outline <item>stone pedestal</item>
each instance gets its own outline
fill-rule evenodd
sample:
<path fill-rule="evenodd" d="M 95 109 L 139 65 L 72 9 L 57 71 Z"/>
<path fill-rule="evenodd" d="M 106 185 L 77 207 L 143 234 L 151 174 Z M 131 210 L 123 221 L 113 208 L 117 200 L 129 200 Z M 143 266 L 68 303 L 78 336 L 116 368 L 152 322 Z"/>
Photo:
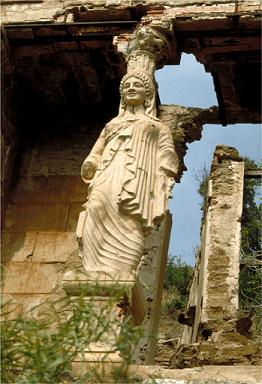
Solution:
<path fill-rule="evenodd" d="M 99 271 L 95 272 L 87 272 L 82 268 L 66 271 L 63 277 L 63 287 L 69 297 L 73 300 L 82 295 L 86 302 L 93 302 L 97 311 L 102 311 L 106 306 L 111 308 L 109 317 L 110 329 L 107 330 L 99 343 L 89 344 L 86 349 L 84 358 L 81 356 L 73 361 L 75 365 L 80 365 L 83 361 L 90 364 L 111 363 L 107 365 L 119 366 L 124 363 L 119 351 L 116 350 L 115 345 L 116 338 L 120 335 L 122 323 L 129 315 L 131 323 L 135 326 L 139 325 L 142 329 L 142 335 L 139 339 L 134 351 L 130 354 L 131 361 L 140 364 L 153 364 L 157 339 L 157 331 L 160 312 L 160 307 L 166 264 L 169 239 L 171 228 L 171 215 L 167 215 L 166 219 L 163 222 L 151 235 L 146 238 L 144 255 L 136 272 L 123 272 L 111 273 Z"/>
<path fill-rule="evenodd" d="M 101 331 L 99 326 L 96 331 L 103 333 L 98 343 L 90 343 L 86 348 L 84 355 L 80 354 L 74 359 L 73 363 L 77 365 L 82 363 L 97 364 L 101 363 L 122 364 L 123 360 L 120 355 L 120 352 L 116 350 L 116 341 L 121 331 L 121 325 L 127 311 L 128 301 L 131 296 L 131 290 L 135 283 L 135 276 L 131 273 L 119 273 L 93 272 L 86 272 L 81 268 L 67 271 L 64 275 L 63 280 L 63 287 L 67 294 L 72 300 L 76 300 L 78 296 L 82 295 L 87 303 L 91 301 L 95 304 L 95 310 L 99 316 L 99 313 L 106 313 L 106 331 L 103 330 L 105 324 L 101 324 Z M 126 299 L 126 308 L 123 300 Z"/>

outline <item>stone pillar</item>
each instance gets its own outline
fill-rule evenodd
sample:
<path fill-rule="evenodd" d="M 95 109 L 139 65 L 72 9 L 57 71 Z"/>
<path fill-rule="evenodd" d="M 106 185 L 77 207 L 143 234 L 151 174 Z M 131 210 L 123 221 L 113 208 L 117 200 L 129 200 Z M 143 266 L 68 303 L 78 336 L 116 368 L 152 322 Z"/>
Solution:
<path fill-rule="evenodd" d="M 164 278 L 166 268 L 169 242 L 172 223 L 172 219 L 169 213 L 163 223 L 150 235 L 146 238 L 145 245 L 145 252 L 139 266 L 135 284 L 132 295 L 132 313 L 135 324 L 141 324 L 143 328 L 143 333 L 134 352 L 133 361 L 140 365 L 147 365 L 154 364 L 158 325 L 159 321 Z"/>
<path fill-rule="evenodd" d="M 242 204 L 243 197 L 244 163 L 234 148 L 222 146 L 217 146 L 214 156 L 208 187 L 206 212 L 201 235 L 201 247 L 199 252 L 191 288 L 187 313 L 187 322 L 190 313 L 194 312 L 194 318 L 186 327 L 181 340 L 181 344 L 190 344 L 202 339 L 208 338 L 214 332 L 226 331 L 227 325 L 232 331 L 232 325 L 237 318 L 238 304 L 238 284 Z"/>
<path fill-rule="evenodd" d="M 238 287 L 239 265 L 241 233 L 241 221 L 243 198 L 244 163 L 235 149 L 229 147 L 217 146 L 214 156 L 209 184 L 208 199 L 208 204 L 204 231 L 205 233 L 203 253 L 204 260 L 203 265 L 203 289 L 202 294 L 203 298 L 202 309 L 200 320 L 201 324 L 208 324 L 209 331 L 225 331 L 227 327 L 227 322 L 232 322 L 237 319 L 238 303 Z"/>

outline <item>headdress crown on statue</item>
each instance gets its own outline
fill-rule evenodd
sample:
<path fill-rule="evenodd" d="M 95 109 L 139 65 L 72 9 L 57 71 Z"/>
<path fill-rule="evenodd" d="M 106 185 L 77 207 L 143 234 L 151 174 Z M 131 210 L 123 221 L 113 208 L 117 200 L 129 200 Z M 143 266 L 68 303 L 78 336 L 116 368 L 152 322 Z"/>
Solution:
<path fill-rule="evenodd" d="M 146 72 L 148 76 L 154 76 L 154 74 L 156 67 L 161 67 L 161 64 L 160 64 L 164 57 L 168 56 L 170 49 L 170 45 L 167 38 L 162 33 L 157 30 L 147 26 L 143 26 L 136 30 L 130 39 L 127 49 L 127 59 L 128 63 L 127 68 L 127 73 L 138 69 L 138 67 L 140 71 Z"/>

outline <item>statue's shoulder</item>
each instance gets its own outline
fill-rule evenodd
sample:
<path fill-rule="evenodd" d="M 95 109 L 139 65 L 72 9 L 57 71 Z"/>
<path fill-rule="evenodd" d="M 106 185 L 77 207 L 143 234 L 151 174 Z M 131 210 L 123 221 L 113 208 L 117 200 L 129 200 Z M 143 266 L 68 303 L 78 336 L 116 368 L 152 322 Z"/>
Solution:
<path fill-rule="evenodd" d="M 118 120 L 118 117 L 114 117 L 114 118 L 105 124 L 105 128 L 108 128 L 116 124 Z"/>
<path fill-rule="evenodd" d="M 168 126 L 160 120 L 157 118 L 156 120 L 155 118 L 155 123 L 160 130 L 164 132 L 170 132 L 170 130 Z"/>
<path fill-rule="evenodd" d="M 110 132 L 120 125 L 120 122 L 118 117 L 114 117 L 113 119 L 106 123 L 105 127 L 104 128 L 105 132 L 108 133 Z"/>

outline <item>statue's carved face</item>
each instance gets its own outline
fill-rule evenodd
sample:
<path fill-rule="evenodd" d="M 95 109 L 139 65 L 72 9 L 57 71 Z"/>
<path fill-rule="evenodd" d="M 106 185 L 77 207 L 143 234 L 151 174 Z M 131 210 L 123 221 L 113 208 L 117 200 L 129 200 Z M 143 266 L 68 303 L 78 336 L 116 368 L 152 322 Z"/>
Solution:
<path fill-rule="evenodd" d="M 132 106 L 145 104 L 144 103 L 146 99 L 146 90 L 144 85 L 142 81 L 139 79 L 133 76 L 131 76 L 124 82 L 122 90 L 122 94 L 124 101 L 127 105 L 132 105 Z"/>

